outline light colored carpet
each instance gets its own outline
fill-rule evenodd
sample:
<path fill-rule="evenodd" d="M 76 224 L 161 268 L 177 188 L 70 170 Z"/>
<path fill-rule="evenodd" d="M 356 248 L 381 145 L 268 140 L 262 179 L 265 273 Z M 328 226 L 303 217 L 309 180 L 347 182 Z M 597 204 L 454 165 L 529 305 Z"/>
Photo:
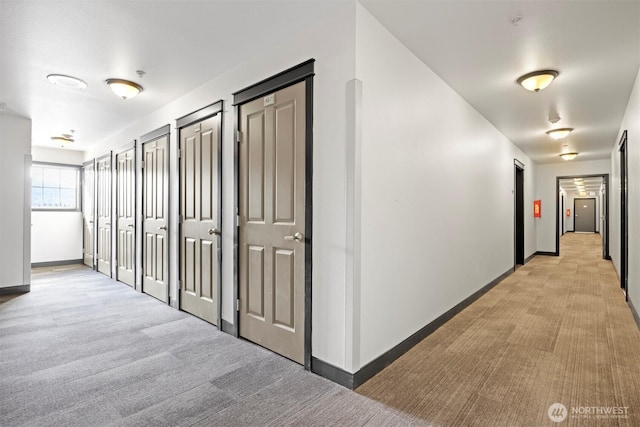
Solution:
<path fill-rule="evenodd" d="M 600 235 L 568 233 L 561 239 L 561 257 L 538 256 L 510 276 L 386 369 L 357 390 L 362 395 L 378 401 L 416 419 L 442 426 L 533 426 L 556 425 L 579 426 L 640 426 L 640 336 L 625 300 L 611 262 L 601 259 Z M 559 402 L 567 408 L 568 416 L 562 423 L 552 422 L 547 413 L 549 406 Z M 587 417 L 585 406 L 592 411 L 607 411 L 607 407 L 627 407 L 627 419 L 594 413 Z M 571 415 L 572 408 L 583 413 Z"/>
<path fill-rule="evenodd" d="M 640 339 L 610 263 L 601 259 L 598 236 L 569 234 L 562 239 L 562 257 L 536 257 L 354 393 L 304 370 L 300 366 L 251 343 L 220 333 L 215 327 L 81 266 L 34 270 L 31 293 L 0 298 L 0 426 L 317 426 L 443 426 L 640 425 Z M 547 416 L 548 405 L 557 402 L 570 406 L 628 406 L 629 419 L 571 419 L 555 425 Z"/>

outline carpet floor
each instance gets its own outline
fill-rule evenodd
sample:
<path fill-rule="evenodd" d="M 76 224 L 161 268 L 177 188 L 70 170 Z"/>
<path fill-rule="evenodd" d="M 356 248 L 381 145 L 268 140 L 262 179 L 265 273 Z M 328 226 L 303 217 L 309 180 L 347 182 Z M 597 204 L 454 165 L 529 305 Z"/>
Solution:
<path fill-rule="evenodd" d="M 34 269 L 31 293 L 15 296 L 0 296 L 0 426 L 398 426 L 432 426 L 640 425 L 640 338 L 610 262 L 601 259 L 598 235 L 567 235 L 563 237 L 561 257 L 536 257 L 354 392 L 305 371 L 302 367 L 249 342 L 221 333 L 213 326 L 82 266 Z M 554 403 L 565 404 L 567 419 L 558 425 L 550 420 L 547 409 Z M 587 414 L 583 412 L 613 408 L 626 414 Z"/>
<path fill-rule="evenodd" d="M 561 257 L 537 256 L 408 352 L 356 391 L 362 395 L 400 411 L 409 417 L 440 426 L 536 426 L 555 425 L 578 426 L 640 426 L 640 337 L 611 262 L 603 259 L 599 234 L 568 234 L 561 238 Z M 548 416 L 549 408 L 556 403 L 564 405 L 566 418 L 560 423 L 561 416 L 554 421 Z"/>

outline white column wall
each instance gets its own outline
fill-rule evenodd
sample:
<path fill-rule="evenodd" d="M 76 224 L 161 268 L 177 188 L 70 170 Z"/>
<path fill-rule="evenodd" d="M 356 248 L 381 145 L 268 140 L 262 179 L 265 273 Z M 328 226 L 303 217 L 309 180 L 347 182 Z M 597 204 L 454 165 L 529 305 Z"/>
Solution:
<path fill-rule="evenodd" d="M 639 71 L 625 114 L 618 136 L 613 145 L 611 161 L 612 181 L 610 188 L 610 216 L 612 220 L 610 228 L 610 254 L 617 271 L 620 272 L 620 171 L 618 145 L 623 132 L 627 129 L 628 199 L 628 257 L 628 290 L 629 298 L 636 310 L 640 310 L 640 262 L 637 261 L 640 257 L 640 213 L 640 71 Z"/>
<path fill-rule="evenodd" d="M 223 160 L 222 267 L 222 318 L 232 323 L 234 318 L 233 281 L 234 158 L 234 126 L 235 116 L 232 93 L 251 85 L 311 58 L 316 59 L 314 85 L 313 264 L 312 356 L 341 368 L 345 368 L 346 339 L 345 334 L 346 318 L 351 315 L 345 308 L 345 221 L 345 144 L 346 84 L 354 76 L 354 3 L 344 2 L 335 14 L 272 48 L 232 69 L 151 114 L 128 128 L 120 130 L 85 155 L 89 159 L 122 145 L 166 124 L 171 124 L 171 162 L 170 274 L 171 296 L 177 293 L 178 267 L 178 221 L 177 134 L 174 120 L 221 99 L 224 103 L 222 152 Z M 215 45 L 210 53 L 215 56 Z M 133 99 L 126 102 L 137 102 Z"/>
<path fill-rule="evenodd" d="M 353 365 L 358 368 L 375 359 L 514 266 L 514 157 L 525 164 L 525 257 L 534 253 L 536 246 L 532 206 L 535 187 L 535 165 L 514 145 L 394 37 L 365 9 L 358 5 L 356 32 L 356 77 L 362 84 L 361 193 L 361 216 L 357 218 L 361 230 L 360 325 L 360 355 Z"/>
<path fill-rule="evenodd" d="M 536 183 L 537 196 L 542 202 L 542 216 L 537 224 L 537 250 L 543 252 L 555 252 L 556 238 L 556 223 L 555 219 L 556 205 L 556 198 L 559 197 L 556 193 L 556 178 L 560 176 L 571 176 L 605 174 L 609 174 L 611 169 L 610 160 L 605 159 L 601 160 L 585 161 L 573 160 L 560 163 L 542 164 L 537 166 Z M 566 207 L 571 208 L 573 213 L 573 201 L 565 198 Z M 615 224 L 611 221 L 610 228 Z M 610 193 L 613 187 L 610 184 Z"/>
<path fill-rule="evenodd" d="M 29 249 L 31 216 L 30 203 L 30 189 L 31 181 L 29 168 L 31 159 L 31 120 L 4 114 L 0 114 L 0 288 L 29 285 L 31 280 L 30 275 L 30 247 Z"/>

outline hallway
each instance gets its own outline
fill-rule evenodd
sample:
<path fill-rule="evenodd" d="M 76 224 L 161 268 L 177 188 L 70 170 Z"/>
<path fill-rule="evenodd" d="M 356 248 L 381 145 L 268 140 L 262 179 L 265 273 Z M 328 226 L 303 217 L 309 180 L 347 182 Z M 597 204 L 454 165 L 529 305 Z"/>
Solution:
<path fill-rule="evenodd" d="M 252 344 L 219 332 L 216 328 L 83 267 L 60 267 L 53 270 L 34 270 L 32 293 L 0 299 L 0 426 L 139 425 L 167 426 L 362 425 L 513 426 L 550 425 L 637 425 L 640 421 L 640 338 L 610 262 L 601 259 L 599 235 L 569 233 L 562 238 L 561 257 L 536 257 L 360 388 L 354 393 L 315 375 L 281 357 Z M 626 419 L 568 419 L 560 424 L 552 423 L 546 414 L 550 405 L 557 402 L 572 407 L 628 407 Z"/>
<path fill-rule="evenodd" d="M 640 425 L 640 337 L 610 261 L 602 260 L 600 235 L 567 233 L 561 238 L 561 257 L 537 256 L 378 375 L 358 389 L 359 393 L 390 406 L 411 416 L 443 426 L 622 425 Z M 570 412 L 572 407 L 628 407 L 628 419 L 571 419 L 571 415 L 562 425 L 551 422 L 547 416 L 549 405 L 563 403 Z"/>

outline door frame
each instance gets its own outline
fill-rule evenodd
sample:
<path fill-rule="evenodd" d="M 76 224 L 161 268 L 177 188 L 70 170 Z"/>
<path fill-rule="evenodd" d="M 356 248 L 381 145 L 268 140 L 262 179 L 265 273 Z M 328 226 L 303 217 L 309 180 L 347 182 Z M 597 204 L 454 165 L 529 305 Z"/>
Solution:
<path fill-rule="evenodd" d="M 170 261 L 171 257 L 170 253 L 171 235 L 170 231 L 171 219 L 171 192 L 169 187 L 171 182 L 170 177 L 170 147 L 171 143 L 170 132 L 170 125 L 168 124 L 141 136 L 138 141 L 141 152 L 140 159 L 137 163 L 136 168 L 136 173 L 140 174 L 141 186 L 140 184 L 141 204 L 140 214 L 144 213 L 145 192 L 143 164 L 144 158 L 143 148 L 145 144 L 151 142 L 164 136 L 167 136 L 167 145 L 165 162 L 166 172 L 166 184 L 165 189 L 167 210 L 166 208 L 167 222 L 166 245 L 167 249 L 166 253 L 166 276 L 167 298 L 166 304 L 171 306 L 170 267 Z M 140 232 L 141 244 L 140 251 L 141 265 L 137 277 L 140 281 L 140 292 L 144 292 L 144 235 L 142 234 L 144 230 L 144 218 L 140 218 Z"/>
<path fill-rule="evenodd" d="M 551 255 L 560 256 L 560 227 L 559 220 L 560 208 L 559 204 L 560 184 L 560 180 L 564 179 L 585 178 L 602 178 L 605 189 L 605 194 L 607 195 L 604 202 L 605 218 L 605 223 L 603 224 L 606 234 L 605 243 L 603 249 L 603 259 L 611 260 L 609 249 L 609 244 L 610 240 L 609 233 L 609 225 L 610 221 L 609 216 L 609 173 L 604 174 L 594 174 L 580 175 L 560 176 L 556 176 L 556 185 L 555 198 L 556 208 L 555 247 L 555 251 L 548 254 Z"/>
<path fill-rule="evenodd" d="M 580 197 L 578 198 L 574 198 L 573 201 L 574 202 L 573 207 L 573 228 L 574 234 L 576 231 L 576 201 L 579 200 L 593 200 L 594 202 L 593 210 L 594 212 L 594 233 L 597 233 L 597 211 L 596 206 L 597 208 L 596 198 L 594 197 Z"/>
<path fill-rule="evenodd" d="M 84 168 L 88 166 L 92 166 L 93 176 L 93 203 L 91 207 L 93 217 L 92 228 L 92 239 L 93 243 L 92 252 L 93 262 L 91 268 L 92 270 L 97 271 L 97 265 L 96 261 L 97 251 L 96 219 L 97 213 L 97 185 L 96 162 L 95 158 L 83 163 L 81 167 L 81 172 L 82 176 L 80 180 L 80 201 L 81 211 L 84 204 L 84 189 L 85 185 L 84 172 Z M 84 242 L 83 244 L 83 264 L 84 262 Z M 84 241 L 84 225 L 83 227 L 83 243 Z"/>
<path fill-rule="evenodd" d="M 618 145 L 618 150 L 620 154 L 620 191 L 621 189 L 620 200 L 621 227 L 620 236 L 620 286 L 625 292 L 625 300 L 628 301 L 628 163 L 627 140 L 627 130 L 624 130 Z"/>
<path fill-rule="evenodd" d="M 134 230 L 134 237 L 133 272 L 134 282 L 132 288 L 136 290 L 137 272 L 137 240 L 138 236 L 137 223 L 137 164 L 137 140 L 134 140 L 124 145 L 113 151 L 113 158 L 114 164 L 113 169 L 115 172 L 115 187 L 114 191 L 115 199 L 115 218 L 116 222 L 115 253 L 114 263 L 115 265 L 115 280 L 118 281 L 118 246 L 117 230 L 118 210 L 118 202 L 119 198 L 118 189 L 118 178 L 117 161 L 118 155 L 123 153 L 131 149 L 133 149 L 133 204 Z"/>
<path fill-rule="evenodd" d="M 223 164 L 222 155 L 222 140 L 224 112 L 224 105 L 223 100 L 219 100 L 214 103 L 181 117 L 176 119 L 178 160 L 178 198 L 179 202 L 178 213 L 178 243 L 177 247 L 178 255 L 178 285 L 175 300 L 176 308 L 181 311 L 180 305 L 181 279 L 182 271 L 181 254 L 182 228 L 182 215 L 181 211 L 182 207 L 182 177 L 181 160 L 182 154 L 180 145 L 181 141 L 181 133 L 183 128 L 205 120 L 220 114 L 220 130 L 218 138 L 218 208 L 219 230 L 222 233 L 223 228 L 222 213 L 222 198 L 223 187 L 222 182 L 223 178 L 222 169 Z M 222 331 L 222 235 L 221 234 L 217 256 L 219 267 L 218 271 L 217 296 L 217 328 Z"/>
<path fill-rule="evenodd" d="M 524 186 L 524 164 L 518 160 L 514 158 L 514 267 L 513 265 L 514 271 L 517 265 L 524 265 L 526 261 L 525 254 L 525 227 Z M 522 173 L 522 191 L 518 191 L 518 175 Z M 521 241 L 522 248 L 517 245 L 520 239 Z M 521 218 L 518 217 L 520 213 Z M 519 233 L 521 235 L 519 240 Z M 522 253 L 518 254 L 520 250 Z"/>
<path fill-rule="evenodd" d="M 565 201 L 565 195 L 563 192 L 561 195 L 561 210 L 560 208 L 561 216 L 558 218 L 561 218 L 561 235 L 565 235 L 565 208 L 566 210 Z"/>
<path fill-rule="evenodd" d="M 312 282 L 312 237 L 313 202 L 313 87 L 314 67 L 315 59 L 310 59 L 302 63 L 266 79 L 233 93 L 233 104 L 235 108 L 234 139 L 234 204 L 235 208 L 234 223 L 234 327 L 232 332 L 234 336 L 239 337 L 239 325 L 240 319 L 238 307 L 239 289 L 239 226 L 238 222 L 239 204 L 239 156 L 238 137 L 240 130 L 240 107 L 244 104 L 265 95 L 301 82 L 305 82 L 305 232 L 305 278 L 304 301 L 305 317 L 304 334 L 304 370 L 311 370 Z"/>

